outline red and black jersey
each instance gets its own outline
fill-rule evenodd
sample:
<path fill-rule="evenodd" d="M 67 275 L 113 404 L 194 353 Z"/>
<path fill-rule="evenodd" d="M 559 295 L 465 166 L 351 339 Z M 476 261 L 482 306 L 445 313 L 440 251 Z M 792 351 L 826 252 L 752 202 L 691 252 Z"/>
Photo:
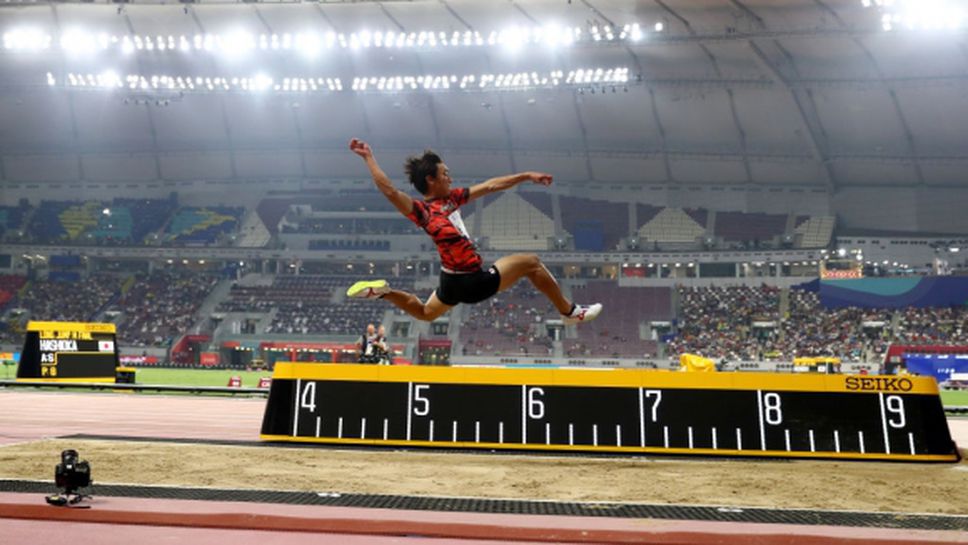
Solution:
<path fill-rule="evenodd" d="M 482 260 L 469 236 L 458 209 L 469 200 L 470 188 L 453 189 L 447 197 L 424 201 L 414 200 L 412 212 L 406 216 L 431 236 L 438 249 L 443 267 L 452 271 L 463 272 L 473 272 L 481 269 Z"/>

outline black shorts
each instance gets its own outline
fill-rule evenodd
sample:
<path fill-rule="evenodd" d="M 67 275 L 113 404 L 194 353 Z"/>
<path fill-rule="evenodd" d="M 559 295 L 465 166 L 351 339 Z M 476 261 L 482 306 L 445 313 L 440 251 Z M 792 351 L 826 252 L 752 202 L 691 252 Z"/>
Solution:
<path fill-rule="evenodd" d="M 436 291 L 437 298 L 442 302 L 450 306 L 454 306 L 460 303 L 471 304 L 477 303 L 489 298 L 498 292 L 500 281 L 500 272 L 493 266 L 473 273 L 453 274 L 441 271 L 440 276 L 440 284 Z"/>

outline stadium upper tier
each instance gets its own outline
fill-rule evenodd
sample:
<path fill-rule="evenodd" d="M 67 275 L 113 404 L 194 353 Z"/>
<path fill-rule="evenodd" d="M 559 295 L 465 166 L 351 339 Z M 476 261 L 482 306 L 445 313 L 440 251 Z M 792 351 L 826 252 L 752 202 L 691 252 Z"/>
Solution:
<path fill-rule="evenodd" d="M 82 245 L 186 245 L 245 246 L 281 244 L 311 250 L 373 252 L 395 249 L 399 237 L 422 236 L 421 231 L 389 205 L 382 195 L 371 191 L 264 198 L 252 210 L 239 206 L 177 206 L 174 199 L 115 199 L 109 202 L 44 200 L 34 207 L 27 202 L 0 208 L 0 237 L 7 242 Z M 718 249 L 821 248 L 829 246 L 835 229 L 833 216 L 752 213 L 655 206 L 632 202 L 620 202 L 539 192 L 520 191 L 495 195 L 467 205 L 462 211 L 470 235 L 485 249 L 540 251 L 558 249 L 598 252 L 638 249 L 646 251 L 713 250 Z M 247 238 L 255 230 L 252 222 L 262 223 L 257 230 L 265 237 Z M 299 237 L 315 234 L 312 240 Z"/>

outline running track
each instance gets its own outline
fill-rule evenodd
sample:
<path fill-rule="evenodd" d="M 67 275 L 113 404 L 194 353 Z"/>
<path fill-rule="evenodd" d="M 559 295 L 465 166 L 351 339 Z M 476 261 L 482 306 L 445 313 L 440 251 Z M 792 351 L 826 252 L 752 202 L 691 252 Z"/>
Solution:
<path fill-rule="evenodd" d="M 216 502 L 144 500 L 135 498 L 97 498 L 91 510 L 52 508 L 31 494 L 0 493 L 0 542 L 7 544 L 59 540 L 69 533 L 75 545 L 126 544 L 136 540 L 141 545 L 183 542 L 215 545 L 230 542 L 237 545 L 395 543 L 591 543 L 704 544 L 723 543 L 762 545 L 771 543 L 823 545 L 842 544 L 927 544 L 968 542 L 968 536 L 955 532 L 740 523 L 507 515 Z M 41 392 L 0 390 L 0 446 L 74 434 L 255 441 L 258 436 L 265 399 L 219 398 L 125 394 Z M 968 445 L 968 419 L 948 421 L 954 438 L 961 445 Z"/>

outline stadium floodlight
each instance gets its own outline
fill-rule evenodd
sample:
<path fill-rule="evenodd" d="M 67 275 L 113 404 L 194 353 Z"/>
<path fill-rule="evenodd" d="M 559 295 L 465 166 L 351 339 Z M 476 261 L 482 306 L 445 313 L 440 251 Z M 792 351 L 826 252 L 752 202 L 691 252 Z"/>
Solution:
<path fill-rule="evenodd" d="M 11 50 L 21 50 L 32 51 L 48 49 L 52 39 L 50 35 L 46 34 L 35 28 L 19 28 L 3 34 L 3 43 L 4 49 Z"/>
<path fill-rule="evenodd" d="M 910 30 L 955 30 L 964 28 L 968 19 L 968 8 L 963 0 L 862 0 L 862 7 L 877 10 L 881 16 L 880 21 L 883 30 L 890 31 L 896 28 Z"/>
<path fill-rule="evenodd" d="M 253 35 L 241 30 L 237 30 L 222 36 L 213 36 L 211 42 L 217 45 L 220 52 L 229 57 L 236 57 L 244 55 L 257 47 L 256 39 Z"/>
<path fill-rule="evenodd" d="M 484 90 L 520 90 L 538 88 L 554 88 L 564 85 L 580 85 L 590 83 L 601 86 L 629 81 L 628 67 L 611 68 L 586 68 L 569 71 L 556 70 L 548 72 L 522 72 L 471 74 L 442 74 L 359 76 L 353 78 L 349 89 L 355 92 L 396 92 L 422 90 L 433 91 L 444 91 L 457 88 Z M 84 87 L 105 89 L 126 87 L 130 89 L 184 91 L 206 90 L 214 92 L 221 91 L 262 92 L 271 90 L 283 92 L 340 92 L 344 89 L 342 81 L 339 77 L 285 77 L 278 81 L 263 73 L 250 77 L 209 77 L 156 74 L 147 76 L 132 74 L 123 77 L 111 70 L 97 74 L 67 73 L 64 87 Z M 47 73 L 48 85 L 54 86 L 57 82 L 52 74 Z"/>
<path fill-rule="evenodd" d="M 139 51 L 163 52 L 174 51 L 193 51 L 237 55 L 254 49 L 278 51 L 294 50 L 310 56 L 323 49 L 415 48 L 432 50 L 448 47 L 501 47 L 516 50 L 529 46 L 540 47 L 554 47 L 579 43 L 607 44 L 641 40 L 644 36 L 640 23 L 630 23 L 619 26 L 592 24 L 588 27 L 566 26 L 552 23 L 541 26 L 515 26 L 486 32 L 467 30 L 463 31 L 415 30 L 410 32 L 366 29 L 354 32 L 329 32 L 323 37 L 300 33 L 262 34 L 257 35 L 235 30 L 224 34 L 166 35 L 109 34 L 104 32 L 87 32 L 73 29 L 59 36 L 52 36 L 36 29 L 22 28 L 3 33 L 3 48 L 9 50 L 26 50 L 47 49 L 53 42 L 66 51 L 73 51 L 94 49 L 104 51 L 116 49 L 124 53 Z M 664 23 L 655 23 L 655 30 L 661 33 Z"/>
<path fill-rule="evenodd" d="M 82 32 L 77 30 L 72 30 L 63 34 L 60 39 L 60 45 L 63 51 L 69 54 L 86 54 L 95 51 L 98 47 L 96 35 Z"/>

